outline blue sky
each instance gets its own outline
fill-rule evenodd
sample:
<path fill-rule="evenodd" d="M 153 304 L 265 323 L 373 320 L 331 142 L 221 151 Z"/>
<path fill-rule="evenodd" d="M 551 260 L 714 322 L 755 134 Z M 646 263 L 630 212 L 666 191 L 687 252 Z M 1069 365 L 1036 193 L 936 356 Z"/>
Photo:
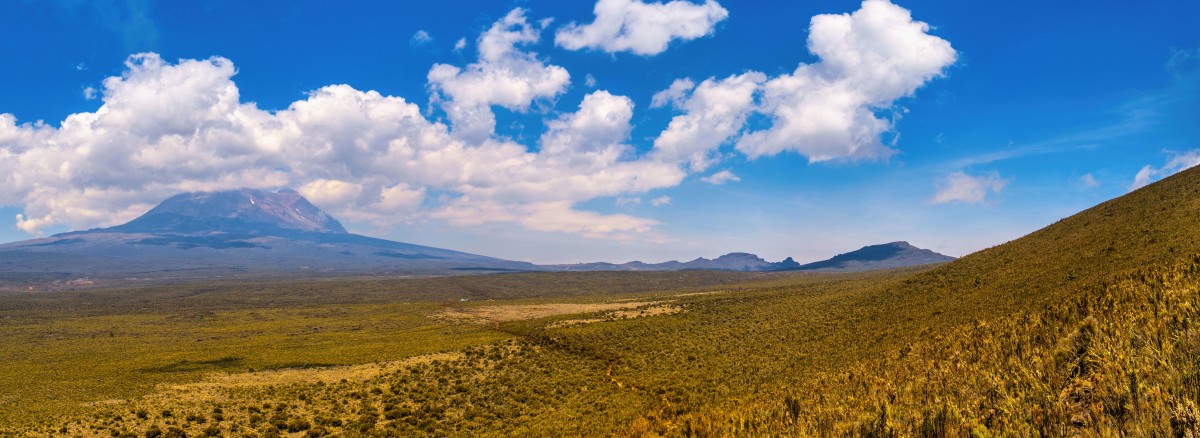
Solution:
<path fill-rule="evenodd" d="M 870 244 L 901 240 L 957 256 L 1015 238 L 1200 161 L 1200 1 L 1092 2 L 1085 7 L 1063 2 L 766 2 L 730 1 L 647 3 L 625 0 L 587 2 L 177 2 L 9 1 L 0 15 L 0 48 L 8 57 L 0 82 L 0 242 L 124 222 L 175 191 L 294 186 L 359 233 L 537 263 L 685 259 L 739 251 L 809 262 Z"/>

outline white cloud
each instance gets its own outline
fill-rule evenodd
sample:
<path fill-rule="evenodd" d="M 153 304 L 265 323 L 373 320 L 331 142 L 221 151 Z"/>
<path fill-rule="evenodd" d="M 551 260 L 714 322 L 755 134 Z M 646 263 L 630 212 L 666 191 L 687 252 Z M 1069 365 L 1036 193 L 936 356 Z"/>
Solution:
<path fill-rule="evenodd" d="M 639 0 L 598 0 L 594 8 L 595 20 L 589 24 L 568 23 L 555 34 L 555 44 L 570 50 L 593 49 L 611 53 L 626 51 L 645 56 L 656 55 L 666 50 L 672 40 L 690 40 L 712 34 L 717 23 L 728 17 L 728 11 L 714 0 L 706 0 L 702 5 L 682 0 L 676 0 L 665 3 L 646 3 Z"/>
<path fill-rule="evenodd" d="M 710 78 L 698 84 L 682 77 L 652 97 L 651 108 L 669 106 L 681 112 L 656 139 L 652 155 L 664 161 L 687 163 L 691 172 L 701 172 L 718 162 L 722 145 L 733 142 L 735 149 L 752 159 L 790 151 L 806 156 L 810 162 L 840 159 L 876 159 L 889 157 L 894 151 L 883 143 L 882 135 L 894 129 L 892 122 L 876 114 L 891 111 L 896 100 L 913 94 L 925 82 L 943 74 L 942 69 L 954 62 L 956 54 L 947 41 L 928 34 L 928 24 L 912 20 L 908 11 L 883 0 L 867 0 L 852 14 L 813 16 L 809 37 L 809 50 L 821 59 L 816 64 L 801 64 L 793 73 L 771 78 L 753 71 L 720 79 Z M 754 113 L 765 115 L 770 122 L 767 128 L 746 132 L 747 119 Z"/>
<path fill-rule="evenodd" d="M 1196 149 L 1180 153 L 1168 152 L 1172 157 L 1165 165 L 1160 168 L 1156 168 L 1150 165 L 1145 165 L 1136 175 L 1129 191 L 1136 190 L 1162 178 L 1169 176 L 1200 164 L 1200 149 Z"/>
<path fill-rule="evenodd" d="M 418 107 L 404 99 L 336 84 L 311 91 L 307 97 L 273 113 L 240 101 L 233 63 L 223 58 L 166 62 L 154 54 L 132 55 L 122 76 L 105 79 L 99 110 L 71 115 L 57 128 L 41 123 L 19 124 L 12 114 L 0 114 L 0 204 L 22 207 L 17 226 L 32 234 L 57 225 L 78 229 L 122 223 L 142 214 L 160 200 L 178 192 L 253 187 L 293 187 L 336 216 L 383 226 L 417 218 L 441 218 L 454 223 L 514 222 L 530 229 L 624 239 L 653 232 L 655 221 L 628 216 L 575 210 L 575 204 L 600 197 L 629 196 L 678 185 L 686 175 L 677 165 L 639 156 L 627 142 L 633 110 L 632 100 L 600 90 L 586 96 L 576 112 L 565 113 L 550 121 L 536 153 L 524 145 L 492 138 L 472 143 L 452 136 L 447 125 L 427 120 Z"/>
<path fill-rule="evenodd" d="M 1087 173 L 1079 178 L 1079 183 L 1086 188 L 1095 188 L 1100 185 L 1099 181 L 1096 179 L 1092 173 Z"/>
<path fill-rule="evenodd" d="M 426 189 L 403 183 L 398 183 L 392 186 L 381 186 L 370 191 L 360 191 L 356 197 L 356 204 L 340 209 L 337 217 L 354 221 L 362 221 L 371 223 L 378 228 L 385 229 L 398 222 L 418 217 L 419 210 L 426 196 Z M 325 205 L 314 201 L 318 205 Z"/>
<path fill-rule="evenodd" d="M 465 200 L 451 204 L 440 210 L 433 213 L 434 217 L 462 226 L 473 226 L 491 222 L 513 222 L 533 231 L 572 233 L 594 238 L 608 238 L 622 240 L 633 240 L 636 235 L 651 233 L 653 228 L 659 222 L 622 214 L 603 215 L 595 212 L 574 210 L 567 202 L 555 202 L 520 205 L 504 205 L 491 201 L 478 201 Z"/>
<path fill-rule="evenodd" d="M 1128 191 L 1132 191 L 1150 184 L 1157 173 L 1157 169 L 1150 165 L 1144 165 L 1135 176 L 1134 181 Z"/>
<path fill-rule="evenodd" d="M 633 102 L 626 97 L 613 95 L 606 91 L 597 91 L 586 96 L 580 106 L 578 112 L 547 122 L 547 129 L 541 140 L 543 154 L 553 155 L 583 155 L 588 153 L 620 155 L 626 152 L 626 147 L 619 143 L 628 137 L 633 110 Z"/>
<path fill-rule="evenodd" d="M 654 94 L 652 98 L 651 108 L 657 108 L 669 105 L 681 109 L 682 105 L 686 100 L 687 97 L 696 86 L 694 82 L 688 78 L 681 78 L 673 81 L 671 85 L 667 88 Z"/>
<path fill-rule="evenodd" d="M 589 88 L 593 88 L 595 87 L 597 83 L 595 77 L 591 74 L 587 74 L 585 77 L 585 86 Z"/>
<path fill-rule="evenodd" d="M 458 52 L 464 50 L 467 44 L 467 42 L 465 38 L 459 38 L 454 45 L 454 51 Z"/>
<path fill-rule="evenodd" d="M 657 207 L 670 204 L 671 198 L 666 195 L 661 196 L 651 200 L 650 203 L 652 206 Z"/>
<path fill-rule="evenodd" d="M 332 209 L 339 209 L 354 203 L 363 190 L 361 185 L 340 180 L 320 178 L 312 181 L 297 188 L 298 192 L 311 202 Z"/>
<path fill-rule="evenodd" d="M 937 191 L 931 201 L 935 204 L 942 204 L 955 202 L 976 204 L 984 202 L 989 193 L 997 194 L 1002 191 L 1009 181 L 1001 178 L 998 173 L 994 171 L 988 174 L 976 176 L 969 175 L 961 171 L 957 171 L 945 177 L 937 186 Z"/>
<path fill-rule="evenodd" d="M 412 210 L 419 206 L 425 195 L 425 188 L 414 188 L 406 184 L 401 183 L 388 187 L 381 187 L 379 199 L 376 205 L 379 205 L 384 213 L 393 213 L 406 210 Z"/>
<path fill-rule="evenodd" d="M 553 98 L 563 93 L 570 82 L 570 75 L 564 68 L 543 63 L 534 53 L 520 51 L 518 46 L 536 43 L 540 38 L 540 31 L 528 23 L 523 9 L 516 8 L 482 34 L 477 41 L 479 60 L 462 68 L 446 64 L 434 64 L 427 76 L 434 100 L 446 113 L 458 137 L 471 142 L 479 142 L 493 134 L 496 122 L 490 106 L 496 105 L 515 111 L 526 111 L 534 100 Z"/>
<path fill-rule="evenodd" d="M 53 215 L 47 215 L 37 218 L 28 218 L 21 214 L 16 214 L 15 218 L 17 228 L 29 234 L 37 236 L 42 235 L 41 229 L 54 223 Z"/>
<path fill-rule="evenodd" d="M 84 88 L 83 93 L 84 98 L 88 100 L 92 100 L 96 99 L 97 95 L 97 90 L 93 87 L 89 86 Z"/>
<path fill-rule="evenodd" d="M 417 47 L 424 46 L 428 44 L 433 42 L 433 38 L 427 31 L 423 30 L 419 30 L 414 33 L 410 39 L 410 46 Z"/>
<path fill-rule="evenodd" d="M 692 171 L 700 173 L 716 162 L 716 150 L 727 141 L 738 134 L 754 107 L 754 94 L 760 83 L 765 81 L 766 76 L 755 71 L 719 80 L 708 79 L 696 86 L 687 97 L 684 91 L 690 84 L 675 81 L 669 89 L 654 95 L 656 104 L 669 101 L 686 113 L 673 118 L 667 128 L 654 140 L 654 156 L 670 161 L 688 162 Z"/>
<path fill-rule="evenodd" d="M 741 181 L 740 177 L 729 170 L 723 170 L 706 177 L 702 177 L 700 181 L 715 185 L 722 185 L 728 182 L 737 182 Z"/>
<path fill-rule="evenodd" d="M 924 83 L 943 74 L 943 69 L 955 61 L 957 54 L 947 41 L 928 34 L 929 25 L 912 19 L 909 11 L 884 0 L 865 0 L 860 9 L 851 14 L 821 15 L 812 17 L 807 48 L 821 60 L 814 64 L 801 64 L 793 73 L 773 78 L 764 84 L 760 111 L 770 117 L 772 122 L 769 128 L 749 133 L 737 140 L 737 149 L 752 158 L 792 151 L 804 155 L 812 162 L 846 158 L 853 159 L 887 158 L 895 151 L 882 143 L 881 135 L 894 127 L 891 121 L 877 117 L 876 111 L 889 109 L 897 99 L 911 95 Z"/>

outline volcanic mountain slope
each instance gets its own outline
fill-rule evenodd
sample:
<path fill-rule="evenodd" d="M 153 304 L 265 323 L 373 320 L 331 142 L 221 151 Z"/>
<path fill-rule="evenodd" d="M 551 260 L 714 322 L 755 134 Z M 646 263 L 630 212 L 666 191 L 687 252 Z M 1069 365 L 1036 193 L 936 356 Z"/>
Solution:
<path fill-rule="evenodd" d="M 177 195 L 167 199 L 140 217 L 120 226 L 109 228 L 108 231 L 131 233 L 160 233 L 183 234 L 212 233 L 281 234 L 289 232 L 310 232 L 340 234 L 347 232 L 340 222 L 310 203 L 297 192 L 289 189 L 282 189 L 275 192 L 265 192 L 260 190 L 242 189 L 237 191 L 186 193 Z"/>
<path fill-rule="evenodd" d="M 0 280 L 20 282 L 88 278 L 185 278 L 271 274 L 437 273 L 468 271 L 537 270 L 534 265 L 437 248 L 383 240 L 350 233 L 334 218 L 313 205 L 292 189 L 273 192 L 249 189 L 220 192 L 180 194 L 170 198 L 143 215 L 125 224 L 109 228 L 66 233 L 46 238 L 0 245 Z"/>

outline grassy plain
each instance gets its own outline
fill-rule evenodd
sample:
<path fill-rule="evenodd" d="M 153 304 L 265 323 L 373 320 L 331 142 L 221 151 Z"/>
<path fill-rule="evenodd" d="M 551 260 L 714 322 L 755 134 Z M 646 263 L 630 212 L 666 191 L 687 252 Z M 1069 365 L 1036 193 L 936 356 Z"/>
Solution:
<path fill-rule="evenodd" d="M 472 323 L 455 322 L 441 316 L 449 309 L 479 307 L 498 299 L 508 303 L 538 303 L 550 296 L 575 299 L 579 304 L 601 303 L 635 290 L 650 293 L 745 281 L 759 274 L 688 272 L 683 273 L 618 275 L 595 273 L 561 275 L 523 274 L 404 279 L 344 279 L 263 283 L 237 282 L 46 293 L 7 292 L 0 295 L 0 428 L 14 430 L 90 411 L 92 406 L 108 406 L 153 392 L 162 385 L 193 382 L 212 374 L 387 362 L 432 353 L 454 351 L 513 337 L 508 333 Z"/>
<path fill-rule="evenodd" d="M 412 380 L 413 394 L 442 391 L 449 378 L 469 389 L 455 396 L 420 398 L 444 409 L 463 403 L 482 406 L 475 415 L 498 417 L 475 428 L 421 418 L 414 430 L 441 434 L 459 431 L 514 433 L 518 431 L 569 432 L 572 426 L 594 433 L 621 428 L 614 420 L 635 418 L 664 395 L 647 393 L 635 372 L 614 361 L 632 352 L 660 356 L 647 377 L 665 381 L 700 371 L 716 359 L 702 349 L 686 355 L 675 347 L 695 344 L 692 348 L 736 346 L 739 353 L 769 357 L 779 344 L 765 350 L 727 337 L 722 344 L 707 344 L 708 334 L 745 338 L 765 324 L 780 328 L 800 312 L 777 313 L 764 297 L 818 314 L 830 310 L 816 303 L 841 301 L 847 294 L 912 271 L 867 274 L 752 274 L 697 272 L 620 275 L 589 273 L 553 275 L 527 274 L 454 279 L 502 283 L 467 301 L 423 298 L 400 280 L 387 292 L 372 293 L 366 284 L 322 283 L 330 292 L 303 297 L 308 283 L 229 292 L 243 286 L 151 288 L 134 292 L 104 291 L 28 296 L 10 303 L 4 366 L 19 370 L 2 382 L 10 395 L 1 412 L 14 423 L 44 433 L 106 435 L 112 430 L 144 433 L 154 424 L 162 431 L 174 427 L 195 434 L 213 426 L 211 406 L 223 406 L 223 425 L 268 424 L 269 416 L 254 422 L 252 405 L 290 406 L 298 400 L 325 400 L 278 412 L 289 420 L 304 419 L 313 431 L 319 417 L 344 425 L 361 425 L 362 407 L 343 411 L 298 411 L 355 399 L 379 412 L 379 430 L 387 430 L 387 403 L 370 390 L 414 369 L 424 373 Z M 522 402 L 508 391 L 529 397 L 558 390 L 580 407 L 552 397 L 535 406 Z M 612 291 L 608 279 L 619 278 L 624 286 L 639 285 L 641 292 Z M 458 353 L 435 360 L 402 360 L 436 353 Z M 695 324 L 720 323 L 713 333 L 696 332 Z M 722 378 L 729 365 L 722 362 L 706 382 Z M 775 371 L 762 368 L 747 377 L 766 378 Z M 544 294 L 560 285 L 581 291 Z M 283 378 L 306 373 L 330 377 L 305 379 Z M 731 394 L 743 394 L 743 386 L 727 386 Z M 559 406 L 550 417 L 540 407 Z M 602 414 L 608 410 L 624 413 L 622 418 Z M 595 284 L 594 292 L 572 282 Z M 263 432 L 239 426 L 236 433 Z M 367 372 L 353 364 L 376 364 Z M 90 299 L 92 306 L 71 307 Z M 494 389 L 488 382 L 509 382 Z M 684 397 L 686 387 L 671 390 Z M 565 388 L 590 388 L 582 393 Z M 339 294 L 338 290 L 368 292 Z"/>

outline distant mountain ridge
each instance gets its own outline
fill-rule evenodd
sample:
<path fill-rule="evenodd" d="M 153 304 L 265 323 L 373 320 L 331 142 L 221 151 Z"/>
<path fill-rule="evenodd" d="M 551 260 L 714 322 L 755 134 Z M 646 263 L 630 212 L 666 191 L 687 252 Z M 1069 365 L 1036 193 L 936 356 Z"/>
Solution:
<path fill-rule="evenodd" d="M 554 269 L 570 271 L 651 271 L 701 269 L 742 271 L 820 271 L 851 272 L 881 269 L 886 269 L 942 263 L 954 260 L 956 258 L 913 246 L 907 242 L 900 241 L 884 244 L 867 246 L 858 250 L 838 255 L 826 260 L 801 265 L 789 257 L 779 262 L 769 262 L 756 255 L 742 252 L 729 253 L 714 259 L 698 258 L 688 262 L 671 261 L 660 263 L 646 263 L 638 261 L 619 264 L 601 262 L 589 263 L 553 265 L 546 266 Z"/>
<path fill-rule="evenodd" d="M 85 278 L 114 279 L 147 278 L 196 278 L 294 275 L 407 274 L 436 275 L 464 272 L 545 271 L 652 271 L 677 270 L 783 271 L 800 270 L 849 271 L 890 268 L 942 262 L 954 259 L 901 242 L 866 247 L 819 262 L 802 265 L 790 258 L 771 263 L 756 255 L 743 252 L 729 253 L 713 259 L 699 258 L 685 262 L 644 263 L 640 262 L 537 265 L 444 249 L 386 240 L 349 233 L 338 220 L 306 200 L 300 193 L 289 189 L 274 191 L 242 189 L 225 191 L 184 193 L 172 196 L 134 220 L 113 227 L 70 232 L 37 239 L 0 245 L 0 281 L 19 282 L 63 281 Z"/>
<path fill-rule="evenodd" d="M 671 261 L 659 263 L 648 263 L 636 261 L 620 264 L 601 262 L 570 264 L 548 265 L 546 266 L 557 270 L 574 271 L 653 271 L 699 269 L 745 271 L 776 271 L 801 266 L 790 258 L 780 262 L 769 262 L 756 255 L 742 252 L 735 252 L 723 255 L 715 259 L 698 258 L 688 262 Z"/>

